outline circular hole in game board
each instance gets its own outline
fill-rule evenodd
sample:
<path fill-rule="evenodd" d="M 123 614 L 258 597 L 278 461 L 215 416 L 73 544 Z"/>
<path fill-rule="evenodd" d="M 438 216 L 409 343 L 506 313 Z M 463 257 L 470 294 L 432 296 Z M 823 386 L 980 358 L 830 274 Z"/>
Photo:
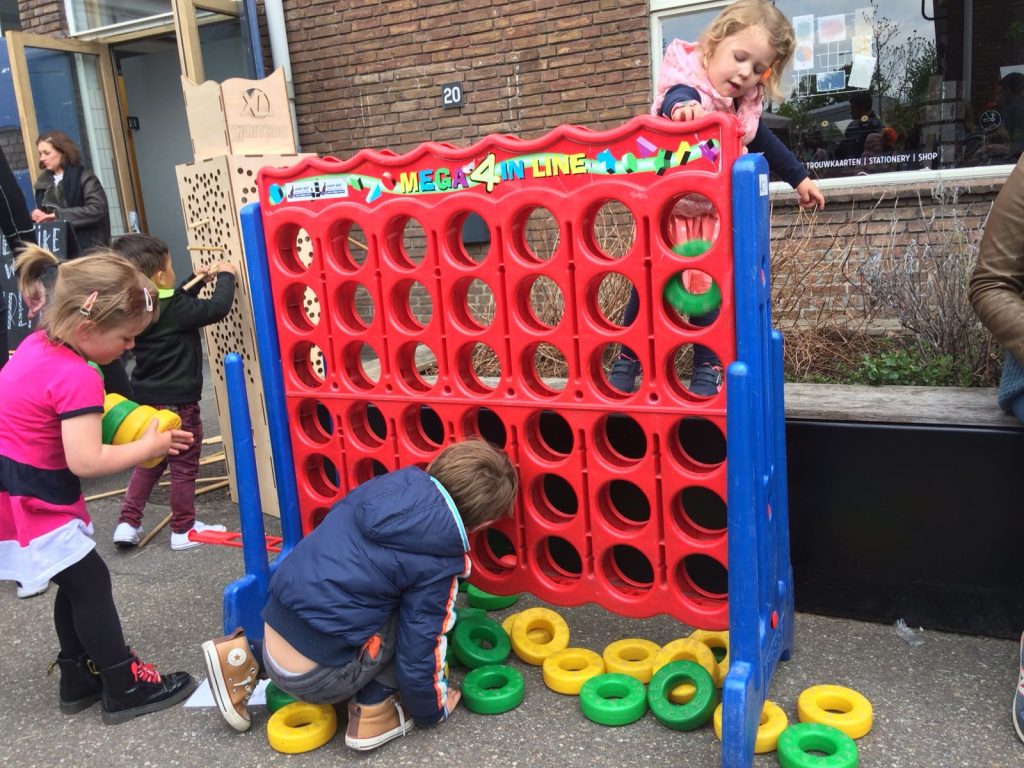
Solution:
<path fill-rule="evenodd" d="M 537 206 L 530 208 L 525 208 L 518 213 L 513 222 L 513 238 L 523 259 L 539 263 L 547 262 L 552 259 L 558 249 L 560 236 L 558 220 L 547 208 Z"/>
<path fill-rule="evenodd" d="M 350 220 L 340 220 L 333 223 L 329 231 L 330 252 L 334 262 L 343 272 L 354 272 L 360 269 L 367 259 L 369 242 L 366 234 L 358 224 Z"/>
<path fill-rule="evenodd" d="M 435 410 L 427 405 L 414 404 L 403 413 L 401 422 L 404 433 L 410 443 L 423 452 L 433 451 L 443 446 L 445 434 L 444 424 Z"/>
<path fill-rule="evenodd" d="M 490 394 L 498 385 L 502 376 L 500 360 L 494 350 L 489 346 L 481 342 L 475 342 L 463 346 L 456 354 L 456 369 L 464 385 L 472 392 L 483 395 Z"/>
<path fill-rule="evenodd" d="M 433 351 L 425 344 L 414 342 L 409 342 L 399 348 L 397 356 L 398 376 L 409 388 L 417 392 L 428 392 L 436 382 L 437 371 L 437 358 Z"/>
<path fill-rule="evenodd" d="M 550 330 L 558 326 L 564 314 L 564 294 L 556 281 L 544 275 L 539 275 L 525 278 L 518 283 L 514 294 L 516 311 L 523 323 L 531 330 L 539 332 Z"/>
<path fill-rule="evenodd" d="M 714 422 L 706 418 L 693 416 L 684 418 L 678 422 L 674 437 L 670 442 L 670 449 L 676 460 L 695 471 L 707 471 L 721 465 L 726 460 L 726 440 L 720 427 Z"/>
<path fill-rule="evenodd" d="M 601 393 L 608 397 L 623 399 L 630 397 L 638 388 L 642 379 L 642 369 L 639 363 L 627 363 L 625 356 L 635 354 L 624 345 L 616 343 L 609 343 L 595 347 L 591 352 L 589 362 L 592 382 Z"/>
<path fill-rule="evenodd" d="M 677 347 L 667 361 L 669 368 L 666 372 L 666 378 L 674 392 L 683 399 L 694 401 L 703 401 L 715 397 L 725 384 L 721 366 L 705 363 L 694 369 L 694 354 L 702 346 L 717 358 L 717 354 L 709 347 L 698 344 L 685 344 Z"/>
<path fill-rule="evenodd" d="M 568 421 L 559 413 L 549 410 L 542 410 L 531 415 L 528 419 L 526 425 L 526 439 L 529 446 L 538 457 L 551 462 L 562 460 L 571 454 L 574 446 L 574 436 Z"/>
<path fill-rule="evenodd" d="M 615 528 L 622 530 L 629 530 L 644 526 L 651 519 L 651 507 L 646 495 L 640 487 L 628 480 L 614 479 L 602 488 L 599 493 L 600 507 L 605 514 L 607 521 Z"/>
<path fill-rule="evenodd" d="M 664 245 L 680 259 L 695 259 L 709 245 L 713 245 L 719 235 L 720 221 L 714 204 L 710 198 L 695 192 L 687 192 L 672 198 L 662 210 L 658 223 L 658 229 Z M 704 241 L 704 246 L 694 241 Z"/>
<path fill-rule="evenodd" d="M 306 230 L 300 227 L 292 225 L 286 225 L 279 230 L 277 244 L 280 262 L 284 268 L 297 275 L 305 272 L 312 262 L 313 248 L 310 236 Z"/>
<path fill-rule="evenodd" d="M 354 474 L 356 483 L 360 484 L 374 478 L 388 473 L 388 469 L 383 463 L 376 459 L 365 458 L 356 462 Z"/>
<path fill-rule="evenodd" d="M 602 202 L 588 213 L 585 225 L 588 234 L 591 248 L 596 252 L 610 259 L 620 259 L 626 255 L 633 246 L 636 234 L 636 224 L 632 212 L 621 201 L 609 199 Z"/>
<path fill-rule="evenodd" d="M 574 518 L 578 511 L 578 499 L 576 493 L 571 484 L 559 475 L 544 473 L 538 477 L 534 477 L 530 486 L 530 502 L 534 509 L 544 518 L 553 522 L 564 523 Z"/>
<path fill-rule="evenodd" d="M 325 357 L 322 350 L 317 345 L 310 342 L 301 341 L 292 348 L 292 363 L 293 369 L 300 382 L 307 387 L 319 387 L 325 383 L 327 373 Z"/>
<path fill-rule="evenodd" d="M 727 530 L 727 508 L 725 502 L 715 491 L 703 486 L 689 486 L 681 491 L 676 497 L 672 506 L 672 517 L 681 530 L 696 538 L 709 538 L 719 536 Z"/>
<path fill-rule="evenodd" d="M 518 557 L 512 541 L 505 532 L 498 527 L 500 524 L 490 527 L 476 536 L 472 549 L 477 561 L 477 565 L 485 570 L 498 574 L 512 572 L 518 564 Z"/>
<path fill-rule="evenodd" d="M 591 322 L 601 330 L 614 332 L 630 326 L 635 320 L 625 322 L 624 313 L 634 286 L 630 279 L 618 272 L 608 272 L 593 277 L 586 288 L 585 303 Z"/>
<path fill-rule="evenodd" d="M 423 227 L 418 220 L 409 216 L 399 216 L 390 220 L 386 226 L 385 235 L 386 252 L 393 263 L 402 267 L 413 268 L 421 264 L 426 256 L 427 246 L 427 238 Z"/>
<path fill-rule="evenodd" d="M 453 293 L 452 309 L 455 320 L 470 332 L 482 331 L 491 326 L 495 313 L 495 300 L 493 292 L 488 284 L 481 279 L 473 278 L 460 280 L 456 283 Z"/>
<path fill-rule="evenodd" d="M 369 402 L 355 401 L 348 410 L 349 438 L 366 449 L 374 449 L 383 445 L 387 437 L 387 426 L 385 418 L 377 406 Z"/>
<path fill-rule="evenodd" d="M 303 284 L 291 284 L 285 291 L 283 299 L 285 316 L 295 331 L 299 333 L 304 333 L 314 330 L 319 323 L 320 315 L 320 302 L 315 292 L 310 286 Z"/>
<path fill-rule="evenodd" d="M 300 403 L 297 412 L 299 427 L 302 434 L 312 442 L 318 445 L 326 445 L 334 433 L 334 421 L 327 407 L 323 402 L 313 399 L 306 399 Z"/>
<path fill-rule="evenodd" d="M 538 542 L 536 551 L 537 563 L 541 573 L 549 579 L 557 583 L 572 583 L 578 580 L 582 573 L 582 559 L 577 549 L 567 540 L 558 536 L 550 536 L 542 539 Z"/>
<path fill-rule="evenodd" d="M 610 413 L 599 421 L 595 437 L 595 447 L 603 459 L 612 466 L 627 467 L 639 463 L 646 455 L 648 447 L 647 437 L 642 426 L 632 417 L 622 413 Z"/>
<path fill-rule="evenodd" d="M 311 511 L 308 519 L 309 521 L 309 525 L 308 530 L 304 530 L 304 533 L 308 533 L 311 530 L 319 526 L 330 511 L 331 507 L 317 507 Z"/>
<path fill-rule="evenodd" d="M 433 300 L 429 292 L 423 284 L 414 280 L 401 280 L 394 286 L 392 294 L 392 311 L 391 318 L 408 332 L 413 333 L 419 332 L 429 324 L 433 315 Z"/>
<path fill-rule="evenodd" d="M 620 544 L 609 547 L 600 558 L 602 573 L 610 586 L 619 592 L 629 595 L 636 595 L 649 592 L 653 584 L 654 572 L 649 559 L 635 547 Z"/>
<path fill-rule="evenodd" d="M 662 293 L 662 305 L 668 319 L 677 327 L 683 330 L 707 327 L 714 323 L 720 313 L 722 296 L 720 287 L 711 275 L 698 269 L 685 269 L 669 279 Z"/>
<path fill-rule="evenodd" d="M 326 499 L 330 499 L 337 495 L 339 488 L 339 478 L 336 466 L 330 459 L 323 455 L 314 453 L 307 458 L 304 465 L 304 473 L 310 488 L 317 494 Z"/>
<path fill-rule="evenodd" d="M 507 430 L 499 415 L 494 411 L 485 407 L 468 410 L 463 420 L 463 430 L 465 434 L 479 437 L 499 447 L 505 448 L 507 441 Z"/>
<path fill-rule="evenodd" d="M 336 299 L 334 304 L 336 317 L 345 332 L 354 334 L 362 332 L 369 328 L 375 317 L 375 307 L 373 299 L 366 287 L 362 284 L 354 281 L 344 281 L 336 292 Z"/>
<path fill-rule="evenodd" d="M 557 346 L 544 342 L 524 346 L 520 363 L 520 367 L 523 384 L 536 395 L 542 397 L 554 397 L 566 388 L 568 367 L 565 356 Z"/>
<path fill-rule="evenodd" d="M 677 567 L 677 578 L 681 591 L 687 594 L 696 595 L 714 601 L 726 601 L 728 593 L 728 571 L 721 563 L 707 555 L 698 553 L 689 555 L 682 559 Z"/>
<path fill-rule="evenodd" d="M 482 263 L 488 256 L 492 239 L 488 224 L 483 217 L 476 213 L 468 211 L 459 211 L 448 219 L 446 229 L 446 236 L 449 252 L 456 261 L 466 266 L 473 266 Z"/>
<path fill-rule="evenodd" d="M 374 348 L 367 343 L 359 341 L 352 341 L 342 349 L 342 370 L 345 376 L 352 385 L 359 389 L 366 390 L 372 389 L 379 381 L 381 376 L 381 362 Z"/>

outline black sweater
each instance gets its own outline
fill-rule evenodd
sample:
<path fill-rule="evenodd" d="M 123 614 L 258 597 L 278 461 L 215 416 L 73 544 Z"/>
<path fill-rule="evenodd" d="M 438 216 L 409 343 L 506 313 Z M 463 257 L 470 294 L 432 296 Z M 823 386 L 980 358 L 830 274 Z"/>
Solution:
<path fill-rule="evenodd" d="M 197 295 L 203 286 L 202 282 L 189 291 L 161 291 L 159 320 L 136 338 L 135 365 L 131 378 L 136 402 L 148 405 L 171 405 L 196 403 L 201 400 L 203 381 L 202 349 L 199 328 L 215 323 L 225 318 L 232 308 L 235 288 L 235 276 L 227 272 L 218 274 L 213 295 L 208 299 L 200 299 Z"/>

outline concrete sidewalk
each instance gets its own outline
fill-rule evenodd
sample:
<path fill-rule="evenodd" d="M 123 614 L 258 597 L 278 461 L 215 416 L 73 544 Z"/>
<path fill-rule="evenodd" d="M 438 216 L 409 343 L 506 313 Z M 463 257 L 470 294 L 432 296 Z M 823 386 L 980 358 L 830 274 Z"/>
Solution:
<path fill-rule="evenodd" d="M 175 708 L 111 727 L 102 725 L 98 705 L 74 716 L 62 716 L 57 705 L 57 674 L 46 675 L 58 649 L 52 625 L 53 588 L 44 596 L 18 601 L 13 583 L 1 583 L 0 602 L 0 767 L 22 768 L 60 766 L 126 768 L 177 766 L 422 766 L 427 765 L 574 768 L 719 766 L 721 753 L 710 726 L 686 734 L 668 730 L 649 713 L 636 723 L 614 729 L 593 724 L 581 714 L 576 697 L 561 696 L 544 687 L 540 668 L 509 660 L 524 673 L 527 697 L 517 709 L 499 716 L 479 716 L 461 707 L 445 725 L 412 733 L 366 755 L 347 750 L 341 733 L 326 746 L 304 755 L 281 755 L 270 748 L 266 739 L 267 710 L 254 710 L 252 730 L 235 734 L 214 710 Z M 797 614 L 795 656 L 778 668 L 770 695 L 795 722 L 797 696 L 806 686 L 827 683 L 849 686 L 863 693 L 874 706 L 874 729 L 858 742 L 861 766 L 922 768 L 962 766 L 992 768 L 1024 765 L 1024 750 L 1011 725 L 1010 708 L 1018 671 L 1018 646 L 1015 642 L 924 631 L 922 645 L 910 646 L 890 626 Z M 110 543 L 121 497 L 90 502 L 99 551 L 111 569 L 116 597 L 128 641 L 142 657 L 164 671 L 187 670 L 200 680 L 205 674 L 199 643 L 220 633 L 222 588 L 243 574 L 241 550 L 217 545 L 172 553 L 166 528 L 145 549 L 122 553 Z M 571 645 L 601 651 L 610 641 L 639 636 L 663 644 L 690 631 L 666 616 L 645 620 L 624 619 L 595 606 L 559 609 L 571 629 Z M 223 489 L 199 498 L 199 519 L 239 530 L 237 507 Z M 166 491 L 157 490 L 148 508 L 144 527 L 152 526 L 168 513 Z M 86 495 L 126 487 L 128 473 L 87 483 Z M 211 398 L 206 409 L 207 436 L 219 433 Z M 494 614 L 499 619 L 538 601 L 524 596 L 517 605 Z M 775 754 L 756 757 L 755 767 L 778 765 Z M 204 466 L 204 474 L 223 474 L 223 463 Z M 268 533 L 276 533 L 276 521 L 267 517 Z M 453 670 L 453 679 L 460 681 L 465 670 Z"/>

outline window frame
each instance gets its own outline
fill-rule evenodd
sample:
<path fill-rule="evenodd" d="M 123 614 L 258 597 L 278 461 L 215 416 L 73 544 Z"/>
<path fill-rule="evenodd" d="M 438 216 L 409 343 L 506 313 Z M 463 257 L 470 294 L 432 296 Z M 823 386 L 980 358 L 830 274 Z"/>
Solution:
<path fill-rule="evenodd" d="M 816 179 L 816 184 L 822 189 L 847 191 L 853 188 L 905 185 L 922 182 L 941 183 L 1007 177 L 1015 166 L 1011 164 L 940 169 L 926 169 L 888 172 Z M 649 0 L 651 77 L 651 95 L 653 101 L 662 57 L 663 40 L 662 31 L 662 18 L 683 13 L 723 8 L 729 5 L 732 0 Z M 771 191 L 775 193 L 791 189 L 785 182 L 771 182 Z M 970 69 L 970 62 L 965 60 L 965 68 Z M 970 28 L 970 19 L 964 26 Z"/>

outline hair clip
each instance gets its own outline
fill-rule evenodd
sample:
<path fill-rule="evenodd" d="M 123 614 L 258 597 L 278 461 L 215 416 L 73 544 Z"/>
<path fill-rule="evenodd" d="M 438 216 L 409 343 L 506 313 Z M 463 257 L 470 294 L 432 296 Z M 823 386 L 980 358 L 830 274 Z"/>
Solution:
<path fill-rule="evenodd" d="M 93 291 L 85 300 L 80 308 L 80 313 L 86 317 L 90 316 L 93 307 L 98 297 L 98 291 Z"/>
<path fill-rule="evenodd" d="M 763 81 L 767 82 L 771 75 L 773 70 L 770 66 L 762 73 L 761 78 Z"/>
<path fill-rule="evenodd" d="M 154 307 L 152 296 L 148 289 L 144 287 L 145 307 L 147 312 L 152 312 Z"/>

